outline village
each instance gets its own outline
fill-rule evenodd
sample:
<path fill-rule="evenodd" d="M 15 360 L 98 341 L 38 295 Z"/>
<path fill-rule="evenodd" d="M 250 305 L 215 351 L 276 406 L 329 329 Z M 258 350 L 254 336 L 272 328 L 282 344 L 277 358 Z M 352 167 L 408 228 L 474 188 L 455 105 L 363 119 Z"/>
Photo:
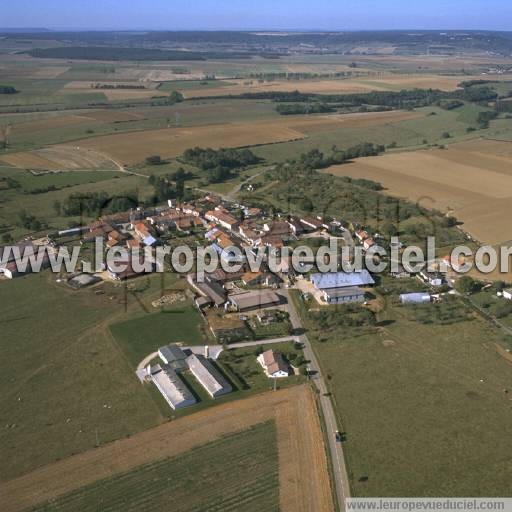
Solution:
<path fill-rule="evenodd" d="M 286 378 L 290 375 L 308 374 L 308 367 L 293 367 L 278 349 L 269 348 L 268 342 L 293 342 L 300 350 L 300 341 L 289 320 L 289 289 L 298 290 L 301 300 L 312 302 L 317 309 L 336 305 L 358 304 L 363 308 L 372 308 L 375 296 L 372 290 L 379 278 L 366 271 L 317 273 L 312 265 L 302 273 L 295 270 L 290 260 L 281 259 L 280 273 L 271 272 L 266 261 L 258 271 L 251 271 L 246 260 L 242 260 L 239 271 L 229 272 L 220 267 L 198 279 L 194 270 L 186 274 L 186 283 L 194 304 L 216 344 L 197 347 L 187 346 L 187 341 L 162 346 L 140 364 L 136 373 L 141 383 L 153 383 L 172 410 L 196 404 L 200 399 L 186 383 L 191 378 L 202 387 L 211 400 L 233 392 L 232 385 L 215 362 L 223 350 L 249 345 L 268 346 L 253 357 L 268 379 Z M 238 204 L 211 194 L 206 194 L 188 203 L 177 203 L 170 199 L 167 205 L 148 209 L 141 207 L 128 211 L 103 216 L 89 225 L 66 229 L 39 240 L 26 239 L 16 246 L 21 251 L 46 246 L 49 251 L 56 251 L 59 246 L 71 246 L 78 243 L 86 252 L 99 237 L 104 243 L 105 250 L 123 246 L 130 254 L 123 271 L 107 265 L 98 273 L 78 272 L 61 275 L 56 279 L 77 290 L 104 282 L 126 283 L 142 275 L 132 265 L 138 249 L 149 248 L 151 255 L 159 247 L 178 242 L 193 247 L 212 247 L 218 255 L 232 263 L 229 249 L 234 247 L 254 251 L 261 247 L 273 249 L 278 255 L 284 246 L 317 241 L 328 243 L 331 237 L 353 250 L 358 245 L 364 253 L 382 241 L 382 235 L 356 223 L 349 229 L 336 219 L 327 220 L 318 215 L 296 216 L 276 213 L 271 216 L 260 208 Z M 421 271 L 414 275 L 421 281 L 420 289 L 404 290 L 397 297 L 402 305 L 419 305 L 442 301 L 443 294 L 458 294 L 454 288 L 455 274 L 463 265 L 463 261 L 453 262 L 446 256 L 442 262 L 453 272 L 448 273 Z M 31 272 L 30 264 L 23 273 L 17 269 L 13 251 L 0 268 L 3 278 L 12 279 Z M 414 276 L 402 266 L 388 274 L 397 280 Z M 512 300 L 512 289 L 505 288 L 497 294 L 504 299 Z M 42 268 L 50 265 L 46 254 Z M 170 298 L 161 297 L 162 304 Z M 157 270 L 156 261 L 152 269 Z"/>

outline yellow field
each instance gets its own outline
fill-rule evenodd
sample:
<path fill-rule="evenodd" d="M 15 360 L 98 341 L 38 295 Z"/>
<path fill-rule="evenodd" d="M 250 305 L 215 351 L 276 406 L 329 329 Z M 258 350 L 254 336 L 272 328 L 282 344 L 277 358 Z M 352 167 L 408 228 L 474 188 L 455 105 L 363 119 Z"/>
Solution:
<path fill-rule="evenodd" d="M 293 81 L 281 80 L 269 81 L 261 83 L 257 80 L 229 80 L 235 84 L 231 86 L 214 87 L 206 89 L 192 89 L 183 91 L 184 96 L 189 98 L 198 97 L 232 95 L 247 93 L 278 91 L 283 92 L 297 90 L 303 93 L 334 94 L 359 93 L 382 90 L 394 90 L 418 88 L 434 88 L 444 90 L 454 90 L 461 81 L 472 79 L 481 79 L 483 76 L 451 76 L 428 74 L 389 74 L 373 73 L 365 78 L 355 78 L 331 80 L 301 80 Z M 503 80 L 512 78 L 510 75 L 499 75 L 491 78 Z"/>
<path fill-rule="evenodd" d="M 388 193 L 417 202 L 426 207 L 450 212 L 464 223 L 463 228 L 479 241 L 491 245 L 512 241 L 512 226 L 510 222 L 510 207 L 512 196 L 512 142 L 479 140 L 454 144 L 445 149 L 390 154 L 377 157 L 362 158 L 353 163 L 332 167 L 327 172 L 340 176 L 347 176 L 365 178 L 379 182 L 386 188 Z"/>
<path fill-rule="evenodd" d="M 313 116 L 284 116 L 278 119 L 240 123 L 229 123 L 205 126 L 169 128 L 111 135 L 86 139 L 77 141 L 76 145 L 108 155 L 114 160 L 126 164 L 139 163 L 152 154 L 158 154 L 165 158 L 177 157 L 185 150 L 196 146 L 216 148 L 225 147 L 242 147 L 282 142 L 304 138 L 309 132 L 325 130 L 343 126 L 363 126 L 384 124 L 414 118 L 422 115 L 414 112 L 381 112 L 383 113 Z"/>

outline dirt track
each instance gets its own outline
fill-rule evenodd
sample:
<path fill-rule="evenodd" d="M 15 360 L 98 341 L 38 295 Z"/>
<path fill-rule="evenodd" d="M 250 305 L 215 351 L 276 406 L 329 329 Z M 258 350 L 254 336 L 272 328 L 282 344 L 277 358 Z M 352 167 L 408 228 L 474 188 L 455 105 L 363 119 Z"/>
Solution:
<path fill-rule="evenodd" d="M 250 398 L 217 406 L 159 426 L 136 435 L 66 459 L 41 468 L 19 478 L 0 484 L 3 512 L 20 511 L 87 484 L 160 458 L 174 456 L 230 433 L 248 428 L 254 424 L 276 418 L 280 466 L 280 505 L 282 511 L 333 511 L 333 505 L 324 444 L 313 394 L 310 388 L 304 385 L 267 393 Z"/>

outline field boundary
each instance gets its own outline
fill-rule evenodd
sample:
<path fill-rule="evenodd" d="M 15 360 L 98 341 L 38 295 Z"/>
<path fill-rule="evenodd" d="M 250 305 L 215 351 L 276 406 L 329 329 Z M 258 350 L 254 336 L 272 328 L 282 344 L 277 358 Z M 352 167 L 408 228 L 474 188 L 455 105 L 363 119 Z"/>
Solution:
<path fill-rule="evenodd" d="M 300 385 L 273 392 L 268 392 L 246 399 L 221 405 L 166 423 L 132 436 L 40 468 L 23 476 L 0 484 L 3 510 L 7 512 L 18 512 L 45 502 L 81 487 L 150 462 L 177 455 L 226 435 L 246 429 L 256 424 L 275 419 L 278 438 L 280 505 L 282 511 L 334 511 L 324 441 L 313 392 L 308 385 Z"/>

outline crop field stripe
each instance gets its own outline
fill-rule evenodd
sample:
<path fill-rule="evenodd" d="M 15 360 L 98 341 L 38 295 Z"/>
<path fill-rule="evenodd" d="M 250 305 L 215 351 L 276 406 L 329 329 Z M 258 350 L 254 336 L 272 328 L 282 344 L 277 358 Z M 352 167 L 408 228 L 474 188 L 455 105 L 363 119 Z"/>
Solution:
<path fill-rule="evenodd" d="M 131 510 L 156 510 L 172 499 L 174 511 L 196 511 L 263 510 L 275 509 L 278 502 L 278 467 L 275 423 L 270 421 L 230 435 L 193 449 L 181 455 L 137 467 L 130 471 L 89 485 L 58 498 L 50 503 L 31 509 L 35 512 L 95 511 L 100 507 L 102 511 Z M 192 499 L 187 502 L 184 492 L 196 484 L 198 492 L 188 495 Z M 229 469 L 225 466 L 227 453 L 229 453 Z"/>
<path fill-rule="evenodd" d="M 315 503 L 315 509 L 322 512 L 331 512 L 333 508 L 330 483 L 327 468 L 325 448 L 312 389 L 306 385 L 297 385 L 274 392 L 268 392 L 245 399 L 217 405 L 148 430 L 136 435 L 54 463 L 13 480 L 0 483 L 0 493 L 3 497 L 3 511 L 17 512 L 32 507 L 59 501 L 59 495 L 71 500 L 78 488 L 94 487 L 100 481 L 108 482 L 119 477 L 122 485 L 125 474 L 135 471 L 142 466 L 155 467 L 165 458 L 186 457 L 186 453 L 209 441 L 220 442 L 232 433 L 247 429 L 257 424 L 272 421 L 277 423 L 279 502 L 282 512 L 311 510 L 311 503 Z M 237 450 L 232 450 L 221 458 L 230 475 L 236 475 L 225 484 L 224 510 L 236 510 L 240 506 L 228 495 L 232 487 L 234 496 L 240 495 L 242 487 L 247 497 L 247 503 L 260 502 L 252 497 L 256 487 L 263 493 L 270 493 L 271 482 L 262 476 L 261 481 L 248 487 L 237 482 L 236 474 L 248 467 L 254 473 L 258 468 L 261 447 L 239 450 L 243 454 L 256 450 L 252 460 L 237 460 Z M 181 472 L 189 485 L 199 479 L 197 468 L 188 469 L 184 466 Z M 120 495 L 136 503 L 144 491 L 136 492 L 136 485 Z M 273 507 L 257 507 L 253 510 L 276 510 L 276 501 L 268 498 Z M 292 409 L 290 413 L 281 414 L 284 409 Z M 198 510 L 203 510 L 201 502 L 197 502 Z M 208 477 L 208 468 L 203 470 Z M 248 505 L 243 510 L 252 510 Z"/>

